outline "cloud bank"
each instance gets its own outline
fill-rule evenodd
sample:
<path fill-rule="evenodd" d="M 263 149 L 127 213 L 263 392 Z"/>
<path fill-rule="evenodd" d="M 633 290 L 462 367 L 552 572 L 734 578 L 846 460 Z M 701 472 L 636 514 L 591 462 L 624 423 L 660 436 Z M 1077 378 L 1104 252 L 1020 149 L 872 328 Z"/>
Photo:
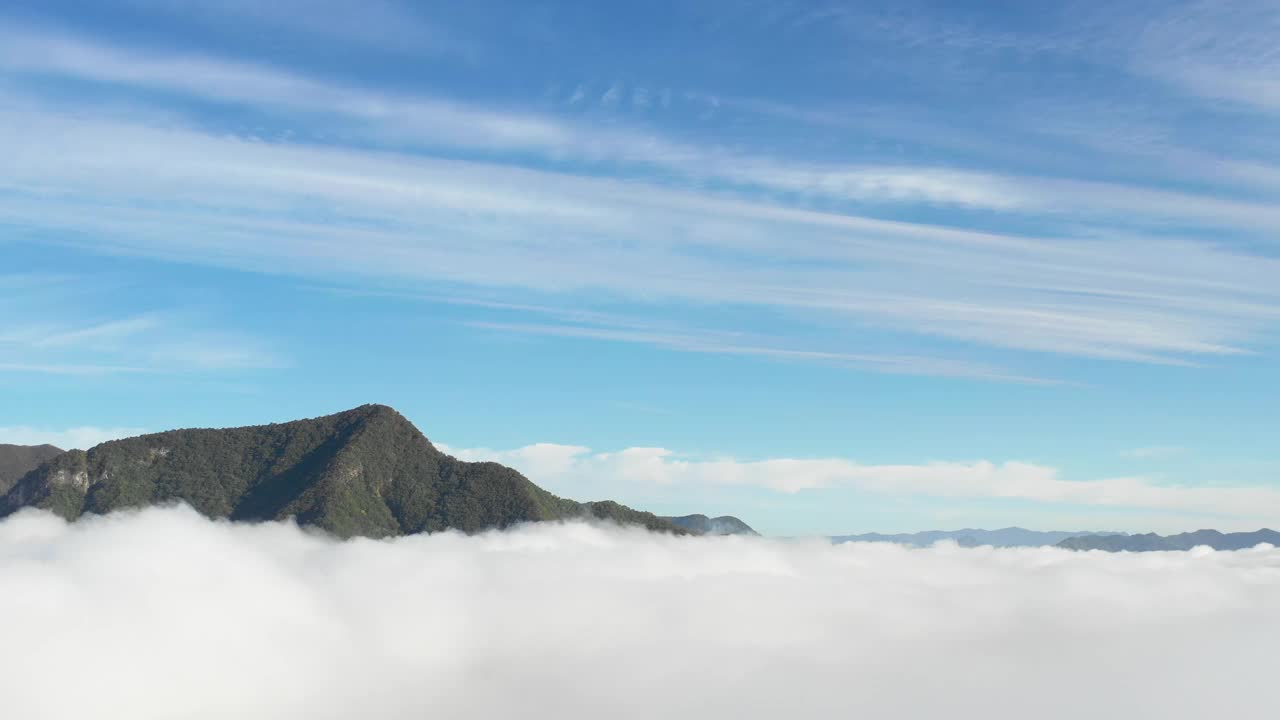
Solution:
<path fill-rule="evenodd" d="M 676 538 L 579 524 L 534 526 L 471 537 L 450 534 L 340 543 L 281 524 L 241 526 L 208 521 L 181 507 L 98 518 L 70 526 L 49 515 L 29 511 L 0 523 L 0 612 L 7 620 L 0 674 L 7 716 L 26 718 L 296 718 L 509 717 L 829 718 L 846 716 L 892 718 L 1271 717 L 1280 709 L 1280 690 L 1271 680 L 1269 649 L 1280 637 L 1280 551 L 1266 547 L 1235 553 L 1200 552 L 1115 555 L 1052 550 L 928 549 L 738 538 Z"/>
<path fill-rule="evenodd" d="M 467 461 L 495 461 L 517 468 L 539 483 L 571 496 L 625 496 L 626 486 L 656 486 L 755 487 L 786 493 L 837 488 L 857 488 L 890 495 L 915 495 L 945 498 L 993 498 L 1098 507 L 1146 508 L 1198 514 L 1265 525 L 1280 512 L 1280 491 L 1266 486 L 1209 486 L 1163 485 L 1142 477 L 1118 477 L 1084 480 L 1063 479 L 1056 468 L 1025 462 L 958 461 L 911 464 L 866 464 L 843 458 L 775 458 L 758 460 L 691 458 L 662 447 L 631 447 L 615 452 L 597 452 L 585 446 L 539 443 L 511 450 L 438 446 L 445 452 Z M 1156 458 L 1155 451 L 1169 448 L 1146 448 L 1141 458 Z"/>
<path fill-rule="evenodd" d="M 146 430 L 140 428 L 122 427 L 103 428 L 90 426 L 75 427 L 62 430 L 49 430 L 23 426 L 0 427 L 0 444 L 29 445 L 38 445 L 49 444 L 65 450 L 74 449 L 88 449 L 103 442 L 145 434 Z"/>

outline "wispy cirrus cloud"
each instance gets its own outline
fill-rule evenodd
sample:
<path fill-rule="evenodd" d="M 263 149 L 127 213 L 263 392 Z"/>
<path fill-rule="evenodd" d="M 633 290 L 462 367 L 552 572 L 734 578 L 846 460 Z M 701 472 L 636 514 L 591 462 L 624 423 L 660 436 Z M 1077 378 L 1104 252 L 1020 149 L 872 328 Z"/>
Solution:
<path fill-rule="evenodd" d="M 1225 3 L 1199 1 L 1165 7 L 1146 22 L 1133 49 L 1133 64 L 1139 71 L 1161 78 L 1183 91 L 1206 99 L 1228 101 L 1242 107 L 1273 113 L 1280 109 L 1280 55 L 1273 38 L 1280 32 L 1280 8 L 1266 0 L 1241 0 Z"/>
<path fill-rule="evenodd" d="M 1180 364 L 1244 354 L 1280 320 L 1279 259 L 1196 232 L 1253 233 L 1261 244 L 1280 220 L 1275 204 L 1087 180 L 1014 176 L 964 169 L 788 161 L 616 127 L 586 127 L 569 119 L 341 85 L 257 64 L 115 47 L 73 36 L 2 29 L 0 68 L 21 77 L 53 75 L 297 113 L 407 144 L 406 151 L 234 137 L 163 122 L 113 121 L 60 107 L 28 87 L 30 108 L 0 113 L 0 147 L 10 159 L 0 216 L 12 228 L 56 230 L 65 238 L 93 236 L 83 247 L 251 269 L 384 280 L 445 279 L 475 286 L 764 307 L 970 345 L 1138 362 Z M 952 225 L 894 222 L 856 214 L 850 207 L 815 210 L 793 200 L 806 194 L 852 202 L 948 207 L 1072 219 L 1062 235 L 981 232 Z M 857 337 L 845 336 L 823 349 L 733 345 L 740 354 L 784 354 L 888 368 L 905 367 L 899 354 L 856 352 Z M 910 364 L 942 374 L 976 374 L 954 358 L 909 357 Z M 690 349 L 697 344 L 669 333 L 643 338 L 653 344 Z M 551 169 L 530 169 L 519 158 L 530 151 L 551 162 Z M 473 156 L 466 162 L 423 154 L 447 147 Z M 253 354 L 186 353 L 248 364 Z M 621 178 L 598 177 L 592 162 L 623 168 Z M 1031 375 L 1001 368 L 987 374 Z"/>
<path fill-rule="evenodd" d="M 0 342 L 21 343 L 34 348 L 50 348 L 82 346 L 97 349 L 109 347 L 118 347 L 121 342 L 158 328 L 164 323 L 161 317 L 155 314 L 146 314 L 128 318 L 113 320 L 72 328 L 55 328 L 50 326 L 19 328 L 0 335 Z"/>
<path fill-rule="evenodd" d="M 73 377 L 87 377 L 122 374 L 154 373 L 153 369 L 141 366 L 133 366 L 86 363 L 70 363 L 54 361 L 14 362 L 0 360 L 0 371 L 18 374 L 45 375 Z"/>
<path fill-rule="evenodd" d="M 972 378 L 1025 384 L 1060 384 L 1056 380 L 1016 375 L 994 366 L 923 356 L 835 352 L 780 345 L 753 344 L 752 338 L 716 333 L 565 324 L 511 323 L 472 321 L 467 323 L 471 327 L 507 333 L 601 340 L 649 345 L 685 352 L 767 358 L 781 361 L 817 363 L 883 373 Z"/>
<path fill-rule="evenodd" d="M 474 152 L 534 152 L 558 161 L 626 163 L 639 172 L 673 173 L 694 183 L 715 182 L 768 193 L 790 193 L 845 202 L 877 204 L 919 203 L 1020 213 L 1082 214 L 1130 223 L 1159 225 L 1174 221 L 1254 229 L 1260 224 L 1280 226 L 1280 214 L 1271 203 L 1254 203 L 1167 189 L 1078 180 L 1001 174 L 954 167 L 822 163 L 780 159 L 703 143 L 687 142 L 632 128 L 595 127 L 563 118 L 524 111 L 496 110 L 446 99 L 354 88 L 262 65 L 198 55 L 176 55 L 126 49 L 65 34 L 0 28 L 0 67 L 11 72 L 56 75 L 150 89 L 261 108 L 278 107 L 342 123 L 344 132 L 433 149 L 465 149 Z M 613 84 L 600 99 L 607 106 L 616 105 L 623 94 L 623 85 Z"/>
<path fill-rule="evenodd" d="M 9 193 L 0 198 L 0 219 L 17 228 L 51 228 L 94 235 L 94 246 L 156 257 L 330 277 L 444 278 L 474 285 L 552 291 L 600 291 L 695 302 L 726 302 L 860 318 L 885 328 L 1007 348 L 1149 362 L 1186 362 L 1189 356 L 1238 354 L 1280 315 L 1275 278 L 1280 261 L 1193 239 L 1146 238 L 1129 234 L 1061 240 L 991 233 L 820 212 L 653 185 L 480 163 L 357 150 L 241 140 L 179 129 L 74 119 L 48 114 L 0 114 L 0 146 L 10 155 Z M 342 210 L 317 223 L 294 211 L 318 203 Z M 533 247 L 532 238 L 555 236 L 558 242 Z M 59 188 L 57 196 L 29 191 L 36 188 Z M 67 213 L 68 202 L 93 212 Z M 786 255 L 788 264 L 759 262 Z M 188 228 L 176 241 L 172 228 Z"/>
<path fill-rule="evenodd" d="M 6 301 L 8 311 L 0 311 L 4 327 L 0 332 L 0 372 L 37 375 L 84 376 L 150 374 L 174 374 L 276 368 L 288 365 L 284 357 L 261 341 L 243 333 L 215 329 L 210 320 L 176 310 L 105 314 L 98 306 L 103 291 L 81 286 L 81 278 L 41 276 L 38 283 L 14 283 L 7 287 L 0 281 L 0 298 Z"/>

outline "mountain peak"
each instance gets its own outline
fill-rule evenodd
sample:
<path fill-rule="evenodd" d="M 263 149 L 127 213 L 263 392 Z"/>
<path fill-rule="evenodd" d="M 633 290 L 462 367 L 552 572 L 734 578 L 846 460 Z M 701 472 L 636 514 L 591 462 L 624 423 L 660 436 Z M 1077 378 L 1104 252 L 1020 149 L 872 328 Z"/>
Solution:
<path fill-rule="evenodd" d="M 391 406 L 371 403 L 362 405 L 327 417 L 347 419 L 373 424 L 393 424 L 413 428 L 415 432 L 417 429 L 410 420 Z"/>
<path fill-rule="evenodd" d="M 392 407 L 387 405 L 375 403 L 369 403 L 335 414 L 342 415 L 348 414 L 353 415 L 359 415 L 372 418 L 391 418 L 405 420 L 404 416 Z"/>
<path fill-rule="evenodd" d="M 467 463 L 440 453 L 410 421 L 388 405 L 368 404 L 330 415 L 291 422 L 233 428 L 173 430 L 103 443 L 85 452 L 65 452 L 23 475 L 10 487 L 0 488 L 0 517 L 26 506 L 46 508 L 66 518 L 161 503 L 185 502 L 206 516 L 251 521 L 292 518 L 344 537 L 356 535 L 378 537 L 451 529 L 473 532 L 522 522 L 589 517 L 639 524 L 658 530 L 682 532 L 675 524 L 612 502 L 580 503 L 553 495 L 510 468 L 494 463 Z"/>

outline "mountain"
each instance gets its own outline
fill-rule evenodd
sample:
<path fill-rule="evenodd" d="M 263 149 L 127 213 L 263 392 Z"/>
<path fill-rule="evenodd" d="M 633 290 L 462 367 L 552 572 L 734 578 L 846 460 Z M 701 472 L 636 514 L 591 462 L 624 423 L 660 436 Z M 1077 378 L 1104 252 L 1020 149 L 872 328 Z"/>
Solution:
<path fill-rule="evenodd" d="M 1246 549 L 1264 543 L 1280 546 L 1280 533 L 1269 529 L 1263 529 L 1253 532 L 1222 533 L 1216 530 L 1203 530 L 1166 536 L 1151 533 L 1130 535 L 1098 535 L 1068 538 L 1058 543 L 1059 547 L 1075 550 L 1103 550 L 1111 552 L 1127 551 L 1132 552 L 1189 550 L 1198 546 L 1207 546 L 1217 550 L 1233 550 Z"/>
<path fill-rule="evenodd" d="M 26 474 L 46 462 L 63 453 L 63 450 L 51 445 L 24 446 L 18 445 L 0 444 L 0 495 L 7 493 L 12 486 Z"/>
<path fill-rule="evenodd" d="M 1016 527 L 1009 527 L 995 530 L 965 529 L 950 531 L 926 531 L 914 533 L 892 534 L 871 533 L 855 535 L 834 536 L 830 539 L 835 543 L 852 542 L 888 542 L 917 547 L 927 547 L 944 540 L 953 540 L 963 547 L 976 547 L 988 545 L 996 547 L 1034 547 L 1054 545 L 1073 537 L 1090 536 L 1095 533 L 1056 531 L 1034 531 Z"/>
<path fill-rule="evenodd" d="M 751 527 L 741 520 L 732 516 L 722 516 L 713 518 L 700 514 L 661 518 L 676 526 L 700 535 L 759 535 Z"/>
<path fill-rule="evenodd" d="M 462 462 L 437 450 L 415 426 L 389 406 L 367 405 L 341 413 L 307 420 L 241 428 L 176 430 L 103 443 L 87 451 L 73 450 L 56 456 L 22 476 L 0 500 L 0 518 L 26 506 L 46 508 L 72 521 L 83 514 L 181 501 L 209 517 L 251 521 L 295 518 L 300 524 L 316 526 L 339 536 L 382 537 L 449 529 L 472 532 L 530 521 L 591 517 L 683 534 L 687 532 L 658 517 L 611 502 L 580 503 L 549 494 L 513 469 L 491 462 Z"/>

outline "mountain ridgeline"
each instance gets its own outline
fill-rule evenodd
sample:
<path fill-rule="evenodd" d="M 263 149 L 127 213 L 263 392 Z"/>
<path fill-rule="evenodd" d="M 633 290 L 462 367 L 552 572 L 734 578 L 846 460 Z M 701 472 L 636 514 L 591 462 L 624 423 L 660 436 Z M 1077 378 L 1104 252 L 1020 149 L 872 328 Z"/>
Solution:
<path fill-rule="evenodd" d="M 929 531 L 893 534 L 870 533 L 854 535 L 832 536 L 831 540 L 835 543 L 858 542 L 885 542 L 917 547 L 928 547 L 942 541 L 954 541 L 962 547 L 992 546 L 997 547 L 1038 547 L 1054 545 L 1072 538 L 1095 535 L 1091 532 L 1049 531 L 1035 531 L 1017 527 L 1008 527 L 995 530 L 969 528 L 951 531 Z"/>
<path fill-rule="evenodd" d="M 0 496 L 4 495 L 16 482 L 29 472 L 64 452 L 53 445 L 24 446 L 20 445 L 0 444 Z"/>
<path fill-rule="evenodd" d="M 1233 550 L 1246 549 L 1264 543 L 1280 546 L 1280 532 L 1265 529 L 1246 533 L 1224 533 L 1214 530 L 1202 530 L 1174 535 L 1108 533 L 1098 532 L 1035 531 L 1014 527 L 995 530 L 971 529 L 894 534 L 871 533 L 856 535 L 834 536 L 830 538 L 834 543 L 857 542 L 885 542 L 923 548 L 942 541 L 953 541 L 962 547 L 990 546 L 999 548 L 1042 547 L 1054 546 L 1071 550 L 1100 550 L 1113 552 L 1184 551 L 1199 546 L 1206 546 L 1218 550 Z"/>
<path fill-rule="evenodd" d="M 689 532 L 666 520 L 610 501 L 581 503 L 553 495 L 510 468 L 491 462 L 466 463 L 438 451 L 414 425 L 388 406 L 368 405 L 344 412 L 308 420 L 241 428 L 176 430 L 103 443 L 87 451 L 62 452 L 21 476 L 0 499 L 0 518 L 24 507 L 44 508 L 72 521 L 82 515 L 182 501 L 207 517 L 256 522 L 294 517 L 300 524 L 319 527 L 340 537 L 382 537 L 455 529 L 470 533 L 525 522 L 591 517 L 681 534 Z"/>
<path fill-rule="evenodd" d="M 1069 538 L 1058 543 L 1059 547 L 1075 550 L 1102 550 L 1112 552 L 1182 551 L 1204 546 L 1219 550 L 1237 550 L 1251 548 L 1264 543 L 1280 547 L 1280 532 L 1268 529 L 1262 529 L 1254 532 L 1223 533 L 1216 530 L 1202 530 L 1165 536 L 1152 533 L 1128 535 L 1097 535 Z"/>
<path fill-rule="evenodd" d="M 700 514 L 662 518 L 678 527 L 700 535 L 747 535 L 754 536 L 759 534 L 743 521 L 733 516 L 722 516 L 713 518 Z"/>
<path fill-rule="evenodd" d="M 389 406 L 367 405 L 344 412 L 307 420 L 240 428 L 175 430 L 103 443 L 87 451 L 41 446 L 0 445 L 0 518 L 29 506 L 49 510 L 67 519 L 151 505 L 184 502 L 205 516 L 246 522 L 294 518 L 299 524 L 318 527 L 340 537 L 385 537 L 453 529 L 470 533 L 527 522 L 593 518 L 678 534 L 711 535 L 756 535 L 754 530 L 736 517 L 696 515 L 661 517 L 610 501 L 578 502 L 550 494 L 513 469 L 493 462 L 464 462 L 438 451 L 415 426 Z M 1220 550 L 1248 549 L 1264 542 L 1280 547 L 1280 532 L 1267 529 L 1246 533 L 1222 533 L 1212 529 L 1174 535 L 1034 531 L 1013 527 L 996 530 L 969 529 L 888 535 L 874 533 L 831 537 L 832 542 L 891 542 L 924 548 L 942 540 L 954 540 L 962 546 L 1031 547 L 1055 545 L 1064 549 L 1142 552 L 1189 550 L 1200 545 Z"/>

